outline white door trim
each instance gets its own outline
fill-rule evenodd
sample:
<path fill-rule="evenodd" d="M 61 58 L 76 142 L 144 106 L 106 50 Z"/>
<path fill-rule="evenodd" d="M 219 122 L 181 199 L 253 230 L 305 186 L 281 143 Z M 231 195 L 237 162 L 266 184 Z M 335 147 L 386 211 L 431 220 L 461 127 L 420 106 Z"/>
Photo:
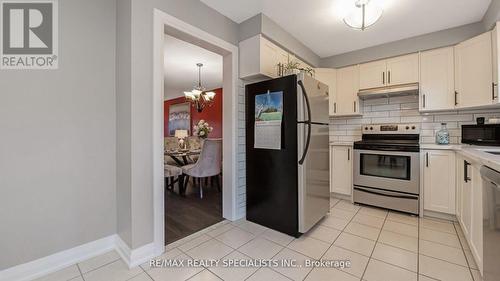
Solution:
<path fill-rule="evenodd" d="M 153 154 L 154 222 L 154 240 L 155 248 L 163 247 L 165 239 L 164 234 L 164 176 L 163 165 L 164 159 L 163 155 L 164 149 L 164 129 L 163 125 L 164 119 L 164 92 L 164 69 L 163 64 L 164 60 L 163 47 L 165 26 L 172 28 L 215 47 L 215 52 L 223 56 L 224 79 L 223 90 L 223 195 L 223 217 L 229 220 L 237 220 L 236 209 L 237 169 L 236 165 L 237 147 L 237 121 L 238 67 L 238 47 L 219 38 L 209 33 L 176 18 L 158 9 L 154 9 L 153 44 L 154 59 L 153 68 L 153 96 Z"/>

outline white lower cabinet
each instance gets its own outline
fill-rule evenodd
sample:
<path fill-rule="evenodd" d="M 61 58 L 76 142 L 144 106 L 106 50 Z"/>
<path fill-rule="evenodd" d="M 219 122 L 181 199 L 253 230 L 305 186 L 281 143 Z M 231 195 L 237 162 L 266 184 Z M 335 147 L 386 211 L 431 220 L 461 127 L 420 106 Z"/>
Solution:
<path fill-rule="evenodd" d="M 455 152 L 447 150 L 424 150 L 424 167 L 423 171 L 424 193 L 424 210 L 425 210 L 455 215 L 456 196 L 455 192 L 456 188 L 455 183 L 456 178 L 455 174 L 456 170 Z"/>
<path fill-rule="evenodd" d="M 472 197 L 472 201 L 471 206 L 472 206 L 470 240 L 470 246 L 472 253 L 481 272 L 482 272 L 483 243 L 483 222 L 482 185 L 482 180 L 480 172 L 480 165 L 472 165 L 471 168 Z"/>
<path fill-rule="evenodd" d="M 352 194 L 352 179 L 353 175 L 352 156 L 352 146 L 330 145 L 330 191 L 334 193 L 349 196 Z"/>
<path fill-rule="evenodd" d="M 457 218 L 464 234 L 475 261 L 482 273 L 483 251 L 483 224 L 482 187 L 482 179 L 480 173 L 480 168 L 481 164 L 473 161 L 473 160 L 459 154 L 458 152 L 457 161 L 457 169 L 460 169 L 460 177 L 457 177 L 457 191 L 459 195 L 459 208 L 457 208 Z"/>

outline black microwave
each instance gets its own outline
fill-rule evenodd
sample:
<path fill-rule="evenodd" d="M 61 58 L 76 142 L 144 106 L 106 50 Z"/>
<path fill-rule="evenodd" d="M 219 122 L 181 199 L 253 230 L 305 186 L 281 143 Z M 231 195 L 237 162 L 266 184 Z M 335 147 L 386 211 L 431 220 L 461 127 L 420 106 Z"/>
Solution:
<path fill-rule="evenodd" d="M 482 125 L 462 125 L 462 135 L 461 142 L 467 144 L 479 145 L 492 146 L 500 146 L 500 124 L 484 124 Z"/>

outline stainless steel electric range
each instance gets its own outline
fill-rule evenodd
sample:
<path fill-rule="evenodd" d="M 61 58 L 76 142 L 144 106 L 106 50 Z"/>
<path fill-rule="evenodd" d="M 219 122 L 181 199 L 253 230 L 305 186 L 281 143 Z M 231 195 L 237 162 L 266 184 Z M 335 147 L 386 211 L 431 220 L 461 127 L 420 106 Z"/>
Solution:
<path fill-rule="evenodd" d="M 362 140 L 354 143 L 354 189 L 353 196 L 354 202 L 374 206 L 415 214 L 419 214 L 419 174 L 420 170 L 419 149 L 419 136 L 420 128 L 418 124 L 387 124 L 375 125 L 362 125 Z"/>

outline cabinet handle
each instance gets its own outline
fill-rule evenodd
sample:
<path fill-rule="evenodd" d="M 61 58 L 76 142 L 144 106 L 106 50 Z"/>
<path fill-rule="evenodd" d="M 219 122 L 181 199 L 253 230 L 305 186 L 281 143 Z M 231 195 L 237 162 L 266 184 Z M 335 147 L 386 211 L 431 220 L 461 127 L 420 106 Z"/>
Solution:
<path fill-rule="evenodd" d="M 423 108 L 425 108 L 426 104 L 425 94 L 423 94 Z"/>
<path fill-rule="evenodd" d="M 454 92 L 455 96 L 454 94 L 454 100 L 455 106 L 458 105 L 457 96 L 458 96 L 458 92 L 456 91 Z"/>
<path fill-rule="evenodd" d="M 336 113 L 336 102 L 334 102 L 334 113 Z"/>
<path fill-rule="evenodd" d="M 353 108 L 354 108 L 354 112 L 356 112 L 356 101 L 354 101 Z"/>
<path fill-rule="evenodd" d="M 350 148 L 348 148 L 348 161 L 350 161 Z"/>
<path fill-rule="evenodd" d="M 382 72 L 382 82 L 384 86 L 385 84 L 385 72 Z"/>
<path fill-rule="evenodd" d="M 428 156 L 428 152 L 426 152 L 426 167 L 429 167 L 429 161 Z"/>
<path fill-rule="evenodd" d="M 470 178 L 468 175 L 468 166 L 472 164 L 468 163 L 465 159 L 464 161 L 464 182 L 468 183 L 467 182 L 471 179 Z"/>
<path fill-rule="evenodd" d="M 391 73 L 392 72 L 388 71 L 388 84 L 392 83 L 391 82 Z"/>
<path fill-rule="evenodd" d="M 495 88 L 497 85 L 497 84 L 493 82 L 492 85 L 492 100 L 495 100 L 496 99 L 495 94 Z"/>

